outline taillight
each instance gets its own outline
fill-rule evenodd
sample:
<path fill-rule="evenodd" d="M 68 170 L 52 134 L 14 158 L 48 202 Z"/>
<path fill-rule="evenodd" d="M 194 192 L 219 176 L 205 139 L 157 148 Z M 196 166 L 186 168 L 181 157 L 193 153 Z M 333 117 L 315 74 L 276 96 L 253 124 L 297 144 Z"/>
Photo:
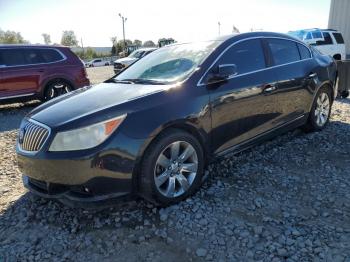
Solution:
<path fill-rule="evenodd" d="M 81 71 L 83 76 L 86 77 L 87 77 L 87 72 L 85 68 L 84 66 L 81 70 L 83 71 Z"/>

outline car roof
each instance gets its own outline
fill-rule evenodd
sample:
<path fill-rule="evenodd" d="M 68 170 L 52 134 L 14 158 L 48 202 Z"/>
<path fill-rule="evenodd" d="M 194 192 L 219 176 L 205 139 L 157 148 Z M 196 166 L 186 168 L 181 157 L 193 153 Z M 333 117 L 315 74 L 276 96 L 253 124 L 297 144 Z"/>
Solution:
<path fill-rule="evenodd" d="M 7 47 L 16 48 L 69 48 L 68 46 L 58 45 L 53 45 L 35 44 L 0 44 L 0 48 L 3 47 L 9 48 Z"/>

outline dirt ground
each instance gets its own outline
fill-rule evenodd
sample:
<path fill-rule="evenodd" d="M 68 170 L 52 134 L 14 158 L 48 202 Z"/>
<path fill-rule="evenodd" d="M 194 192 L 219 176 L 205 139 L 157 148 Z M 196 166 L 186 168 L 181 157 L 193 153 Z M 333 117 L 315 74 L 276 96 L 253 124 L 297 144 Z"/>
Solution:
<path fill-rule="evenodd" d="M 300 129 L 290 132 L 242 153 L 219 161 L 209 166 L 206 172 L 210 175 L 200 191 L 191 198 L 177 205 L 162 210 L 140 199 L 124 203 L 116 202 L 114 207 L 99 211 L 70 208 L 58 202 L 36 197 L 22 187 L 21 174 L 16 165 L 15 142 L 20 121 L 39 102 L 20 103 L 0 106 L 0 261 L 95 261 L 288 261 L 350 261 L 350 99 L 342 99 L 335 102 L 330 123 L 322 132 L 305 134 Z M 98 83 L 114 75 L 111 66 L 87 69 L 92 83 Z"/>

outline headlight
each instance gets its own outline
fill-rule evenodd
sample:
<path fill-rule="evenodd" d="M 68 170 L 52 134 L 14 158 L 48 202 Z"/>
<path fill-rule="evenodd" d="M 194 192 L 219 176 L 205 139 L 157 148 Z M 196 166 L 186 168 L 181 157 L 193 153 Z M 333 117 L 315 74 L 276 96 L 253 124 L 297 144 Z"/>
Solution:
<path fill-rule="evenodd" d="M 49 151 L 67 151 L 80 150 L 92 148 L 97 146 L 106 140 L 117 128 L 122 122 L 125 119 L 126 115 L 122 115 L 122 116 L 108 120 L 106 121 L 81 128 L 57 133 L 53 141 L 50 146 Z"/>

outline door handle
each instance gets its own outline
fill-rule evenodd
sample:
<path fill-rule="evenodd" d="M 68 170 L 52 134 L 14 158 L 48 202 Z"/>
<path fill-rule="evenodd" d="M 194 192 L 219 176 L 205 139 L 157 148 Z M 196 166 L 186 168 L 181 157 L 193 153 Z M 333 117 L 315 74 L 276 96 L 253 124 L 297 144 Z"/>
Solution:
<path fill-rule="evenodd" d="M 40 72 L 44 72 L 44 69 L 39 69 L 36 71 Z"/>
<path fill-rule="evenodd" d="M 308 76 L 308 78 L 313 78 L 317 76 L 317 73 L 310 73 Z"/>
<path fill-rule="evenodd" d="M 273 91 L 276 90 L 276 86 L 275 85 L 267 84 L 268 85 L 264 85 L 263 88 L 263 92 L 268 93 Z"/>

